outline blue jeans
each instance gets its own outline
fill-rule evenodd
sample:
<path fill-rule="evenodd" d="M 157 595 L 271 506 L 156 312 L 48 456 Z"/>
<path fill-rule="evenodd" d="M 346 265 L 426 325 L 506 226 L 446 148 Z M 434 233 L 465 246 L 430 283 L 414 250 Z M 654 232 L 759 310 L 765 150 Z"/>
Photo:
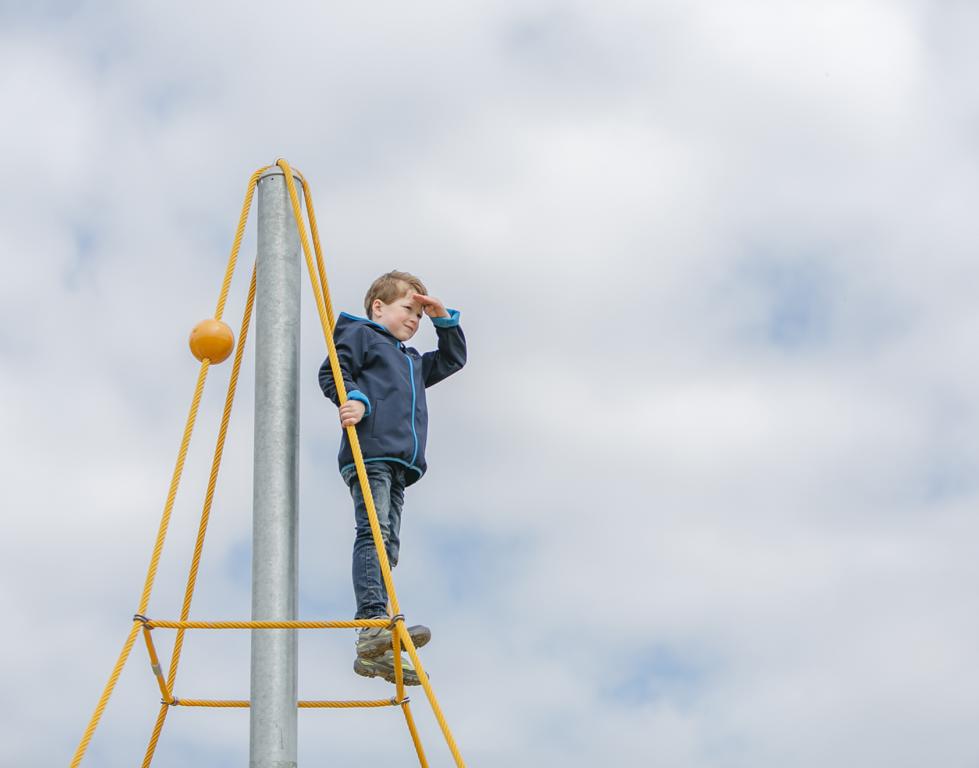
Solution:
<path fill-rule="evenodd" d="M 355 467 L 343 471 L 342 477 L 349 487 L 354 502 L 356 530 L 352 561 L 352 577 L 357 606 L 355 619 L 373 618 L 387 615 L 387 602 L 388 598 L 383 580 L 366 508 Z M 366 464 L 368 479 L 388 559 L 392 568 L 397 565 L 399 550 L 399 536 L 405 485 L 405 469 L 399 465 L 387 462 L 371 462 Z"/>

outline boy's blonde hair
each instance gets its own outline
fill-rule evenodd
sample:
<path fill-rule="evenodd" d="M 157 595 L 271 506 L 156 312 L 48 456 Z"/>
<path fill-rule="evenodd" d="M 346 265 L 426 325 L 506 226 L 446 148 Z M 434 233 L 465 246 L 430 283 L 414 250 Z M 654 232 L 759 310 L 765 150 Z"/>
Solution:
<path fill-rule="evenodd" d="M 410 290 L 427 296 L 427 289 L 418 277 L 406 272 L 394 270 L 379 277 L 372 283 L 365 297 L 364 304 L 367 319 L 373 319 L 371 307 L 376 299 L 380 299 L 386 305 L 406 295 Z"/>

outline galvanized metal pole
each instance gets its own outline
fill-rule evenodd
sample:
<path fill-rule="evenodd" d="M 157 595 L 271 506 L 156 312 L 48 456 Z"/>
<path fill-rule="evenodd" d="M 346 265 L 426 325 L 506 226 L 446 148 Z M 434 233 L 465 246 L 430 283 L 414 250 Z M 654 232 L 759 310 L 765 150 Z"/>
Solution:
<path fill-rule="evenodd" d="M 300 311 L 300 244 L 283 172 L 277 167 L 264 174 L 258 182 L 258 243 L 256 309 L 256 357 L 252 595 L 252 620 L 295 620 L 297 616 L 298 460 Z M 297 698 L 298 674 L 296 630 L 252 630 L 251 657 L 250 768 L 294 768 L 297 764 Z"/>

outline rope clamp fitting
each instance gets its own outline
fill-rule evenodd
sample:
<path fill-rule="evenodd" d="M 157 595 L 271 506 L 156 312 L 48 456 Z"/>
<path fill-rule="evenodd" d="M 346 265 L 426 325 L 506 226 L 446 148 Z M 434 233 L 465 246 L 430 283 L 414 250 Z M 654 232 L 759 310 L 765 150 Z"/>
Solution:
<path fill-rule="evenodd" d="M 410 697 L 408 696 L 403 697 L 400 701 L 393 697 L 390 701 L 391 701 L 392 706 L 398 706 L 406 704 L 410 702 Z"/>
<path fill-rule="evenodd" d="M 149 618 L 141 614 L 138 613 L 133 615 L 133 620 L 139 622 L 145 626 L 150 620 Z M 148 629 L 152 629 L 150 626 Z"/>
<path fill-rule="evenodd" d="M 164 705 L 172 706 L 176 706 L 180 704 L 179 698 L 173 696 L 171 701 L 167 701 L 166 699 L 161 699 L 160 703 Z"/>
<path fill-rule="evenodd" d="M 391 617 L 391 620 L 388 626 L 388 629 L 393 630 L 395 629 L 398 621 L 405 621 L 405 615 L 400 613 Z"/>

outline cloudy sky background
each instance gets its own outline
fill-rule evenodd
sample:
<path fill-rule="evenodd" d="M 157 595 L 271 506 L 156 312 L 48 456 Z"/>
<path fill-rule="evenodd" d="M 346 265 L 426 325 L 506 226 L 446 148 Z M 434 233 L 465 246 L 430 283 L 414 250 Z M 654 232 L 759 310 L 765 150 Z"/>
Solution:
<path fill-rule="evenodd" d="M 408 494 L 397 586 L 407 617 L 434 627 L 424 659 L 468 764 L 760 768 L 974 766 L 979 762 L 976 592 L 979 478 L 978 260 L 979 124 L 977 9 L 968 2 L 601 2 L 300 4 L 0 3 L 0 168 L 0 458 L 3 462 L 0 608 L 6 627 L 0 659 L 0 742 L 11 766 L 67 765 L 129 629 L 198 370 L 185 345 L 191 326 L 212 313 L 248 175 L 283 155 L 311 180 L 336 308 L 357 312 L 367 283 L 390 267 L 414 271 L 463 318 L 471 356 L 464 372 L 430 391 L 430 474 Z M 337 419 L 315 384 L 323 346 L 309 289 L 303 286 L 301 617 L 350 616 L 350 502 L 335 470 Z M 249 615 L 253 358 L 248 356 L 192 615 L 212 619 Z M 300 764 L 413 764 L 413 750 L 399 713 L 301 711 Z M 229 367 L 213 369 L 150 611 L 157 618 L 177 617 Z M 131 766 L 141 758 L 160 700 L 142 648 L 136 647 L 89 751 L 86 765 Z M 248 715 L 240 710 L 177 710 L 168 717 L 156 765 L 242 766 L 248 759 Z M 248 697 L 248 634 L 190 634 L 176 688 L 182 697 Z M 388 685 L 353 676 L 351 636 L 324 631 L 301 637 L 301 694 L 305 699 L 388 696 Z M 414 708 L 432 765 L 451 763 L 423 695 Z M 256 238 L 250 228 L 226 318 L 237 329 Z M 417 346 L 435 343 L 427 326 Z"/>

